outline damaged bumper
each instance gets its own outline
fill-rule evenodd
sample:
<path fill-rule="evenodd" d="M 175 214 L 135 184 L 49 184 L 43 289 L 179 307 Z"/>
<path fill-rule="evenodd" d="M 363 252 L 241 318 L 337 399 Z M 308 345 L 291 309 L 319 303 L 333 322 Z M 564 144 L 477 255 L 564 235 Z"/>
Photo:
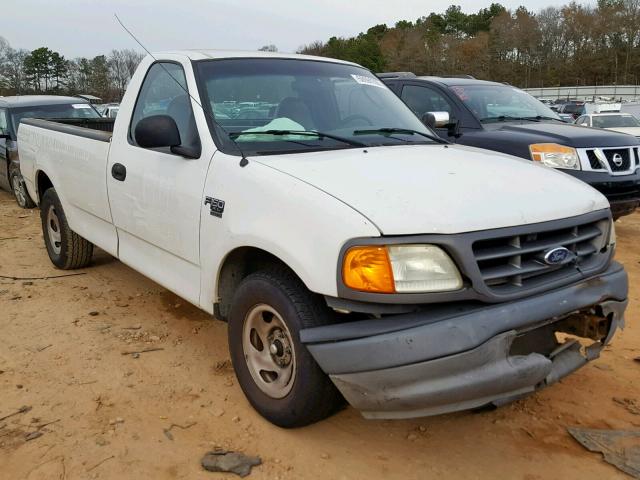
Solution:
<path fill-rule="evenodd" d="M 496 305 L 453 306 L 445 305 L 420 312 L 302 330 L 301 337 L 320 366 L 330 377 L 349 403 L 369 418 L 403 418 L 432 415 L 478 407 L 490 403 L 503 403 L 556 382 L 599 356 L 600 351 L 622 324 L 627 303 L 628 281 L 623 267 L 615 262 L 604 273 L 579 283 L 533 297 Z M 556 340 L 556 331 L 595 339 L 585 348 L 576 340 L 568 339 L 561 343 Z"/>

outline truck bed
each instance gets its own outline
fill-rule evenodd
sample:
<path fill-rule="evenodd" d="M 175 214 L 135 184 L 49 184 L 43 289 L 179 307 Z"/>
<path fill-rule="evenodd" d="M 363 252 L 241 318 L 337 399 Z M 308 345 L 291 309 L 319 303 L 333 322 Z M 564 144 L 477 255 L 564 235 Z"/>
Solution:
<path fill-rule="evenodd" d="M 115 122 L 115 118 L 73 119 L 42 119 L 28 118 L 22 120 L 21 124 L 25 124 L 73 135 L 109 142 L 111 138 Z"/>
<path fill-rule="evenodd" d="M 47 120 L 30 118 L 22 121 L 18 130 L 18 143 L 20 150 L 20 166 L 28 190 L 33 199 L 40 199 L 40 193 L 38 189 L 38 172 L 43 170 L 56 189 L 71 229 L 89 241 L 103 245 L 108 252 L 113 254 L 117 253 L 116 241 L 109 208 L 106 179 L 113 126 L 113 119 L 103 119 Z"/>

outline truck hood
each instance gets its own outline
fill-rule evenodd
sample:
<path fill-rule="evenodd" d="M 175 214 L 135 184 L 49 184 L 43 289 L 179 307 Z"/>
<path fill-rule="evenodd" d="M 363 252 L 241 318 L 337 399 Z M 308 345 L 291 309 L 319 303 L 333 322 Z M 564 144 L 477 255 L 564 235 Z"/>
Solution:
<path fill-rule="evenodd" d="M 257 157 L 251 160 L 287 174 L 318 188 L 355 209 L 375 224 L 382 234 L 391 235 L 438 233 L 459 233 L 542 222 L 574 216 L 609 207 L 606 198 L 586 184 L 568 175 L 526 160 L 494 152 L 464 146 L 442 145 L 409 145 L 405 146 L 379 147 Z"/>
<path fill-rule="evenodd" d="M 640 127 L 616 127 L 612 128 L 607 128 L 607 130 L 626 134 L 635 136 L 636 137 L 640 137 Z"/>
<path fill-rule="evenodd" d="M 631 139 L 626 135 L 603 129 L 585 127 L 557 122 L 547 123 L 526 122 L 521 124 L 511 122 L 507 123 L 500 123 L 484 124 L 487 131 L 498 131 L 524 134 L 528 143 L 558 143 L 577 148 L 629 146 L 639 144 L 638 140 Z"/>

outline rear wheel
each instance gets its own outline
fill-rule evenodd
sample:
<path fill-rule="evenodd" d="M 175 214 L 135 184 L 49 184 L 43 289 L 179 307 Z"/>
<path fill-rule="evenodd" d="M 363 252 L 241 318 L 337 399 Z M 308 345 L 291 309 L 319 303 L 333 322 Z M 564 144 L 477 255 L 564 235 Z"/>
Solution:
<path fill-rule="evenodd" d="M 323 419 L 335 412 L 342 402 L 342 398 L 334 385 L 317 364 L 305 346 L 301 343 L 299 334 L 301 329 L 331 323 L 331 316 L 322 299 L 311 293 L 294 274 L 283 267 L 253 273 L 243 280 L 235 293 L 229 317 L 229 346 L 234 367 L 240 386 L 251 404 L 261 415 L 274 424 L 287 428 L 304 426 Z"/>
<path fill-rule="evenodd" d="M 28 209 L 33 209 L 36 205 L 31 198 L 27 190 L 21 173 L 17 171 L 13 171 L 10 176 L 10 181 L 13 193 L 17 203 L 21 208 Z"/>
<path fill-rule="evenodd" d="M 61 269 L 75 269 L 85 267 L 91 262 L 93 250 L 93 244 L 72 231 L 68 224 L 65 214 L 59 199 L 54 189 L 50 188 L 43 195 L 40 207 L 40 214 L 44 239 L 48 254 L 53 264 Z"/>

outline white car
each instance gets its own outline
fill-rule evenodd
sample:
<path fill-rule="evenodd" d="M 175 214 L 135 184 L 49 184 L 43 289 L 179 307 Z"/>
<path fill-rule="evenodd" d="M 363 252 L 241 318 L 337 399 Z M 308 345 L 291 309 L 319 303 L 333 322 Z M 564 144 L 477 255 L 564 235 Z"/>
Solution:
<path fill-rule="evenodd" d="M 185 51 L 155 54 L 143 60 L 131 81 L 114 124 L 95 121 L 97 128 L 113 125 L 113 133 L 37 119 L 23 121 L 18 134 L 22 169 L 30 195 L 39 203 L 46 248 L 52 262 L 62 270 L 88 266 L 94 244 L 204 310 L 228 322 L 229 349 L 239 384 L 254 408 L 272 423 L 285 427 L 303 426 L 332 414 L 345 399 L 369 418 L 393 418 L 430 415 L 509 401 L 553 383 L 596 358 L 623 321 L 628 288 L 626 271 L 613 260 L 615 235 L 607 198 L 581 181 L 538 164 L 494 152 L 450 144 L 428 129 L 391 90 L 363 66 L 332 59 L 262 52 Z M 566 332 L 575 337 L 559 341 L 554 333 Z M 575 338 L 590 339 L 584 350 Z"/>
<path fill-rule="evenodd" d="M 116 118 L 119 110 L 119 105 L 107 105 L 103 111 L 102 116 L 106 118 Z"/>
<path fill-rule="evenodd" d="M 628 113 L 612 112 L 610 113 L 598 113 L 583 115 L 576 119 L 576 125 L 606 129 L 635 136 L 640 138 L 640 121 L 634 116 Z"/>

